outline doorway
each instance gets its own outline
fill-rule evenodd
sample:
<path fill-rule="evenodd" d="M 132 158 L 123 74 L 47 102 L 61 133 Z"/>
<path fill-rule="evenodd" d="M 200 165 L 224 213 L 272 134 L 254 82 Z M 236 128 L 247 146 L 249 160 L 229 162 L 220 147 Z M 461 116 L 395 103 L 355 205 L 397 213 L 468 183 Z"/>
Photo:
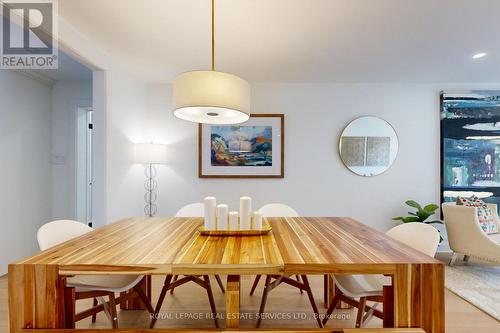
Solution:
<path fill-rule="evenodd" d="M 77 220 L 92 227 L 93 223 L 92 210 L 93 179 L 92 160 L 93 155 L 92 151 L 93 133 L 93 112 L 92 108 L 86 107 L 77 107 L 76 128 L 77 128 L 76 139 L 76 216 Z"/>

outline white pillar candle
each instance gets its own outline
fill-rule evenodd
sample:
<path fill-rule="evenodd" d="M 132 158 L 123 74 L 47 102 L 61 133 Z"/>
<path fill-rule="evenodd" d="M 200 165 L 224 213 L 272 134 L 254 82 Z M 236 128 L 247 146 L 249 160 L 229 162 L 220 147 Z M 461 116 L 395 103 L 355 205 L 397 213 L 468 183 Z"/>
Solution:
<path fill-rule="evenodd" d="M 217 205 L 217 229 L 220 230 L 227 230 L 228 228 L 228 205 L 224 204 L 221 204 Z"/>
<path fill-rule="evenodd" d="M 204 200 L 204 226 L 206 230 L 215 230 L 216 228 L 216 198 L 214 197 L 206 197 Z"/>
<path fill-rule="evenodd" d="M 232 211 L 228 213 L 229 219 L 229 230 L 237 230 L 239 229 L 238 220 L 238 212 L 234 211 Z"/>
<path fill-rule="evenodd" d="M 240 226 L 239 226 L 241 230 L 249 230 L 251 226 L 252 203 L 252 199 L 249 197 L 241 197 L 240 200 Z"/>
<path fill-rule="evenodd" d="M 263 217 L 262 213 L 256 212 L 255 211 L 252 215 L 252 229 L 257 230 L 262 230 L 263 221 Z"/>

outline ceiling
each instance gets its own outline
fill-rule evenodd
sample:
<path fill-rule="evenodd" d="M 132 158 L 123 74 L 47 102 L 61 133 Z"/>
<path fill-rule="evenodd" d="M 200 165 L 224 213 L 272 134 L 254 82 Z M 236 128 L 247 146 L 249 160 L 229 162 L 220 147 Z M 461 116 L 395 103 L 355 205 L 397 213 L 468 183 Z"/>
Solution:
<path fill-rule="evenodd" d="M 500 44 L 498 36 L 500 29 L 500 1 L 496 0 L 215 0 L 216 12 L 216 66 L 218 70 L 232 72 L 252 82 L 500 82 Z M 86 35 L 115 59 L 123 63 L 138 77 L 149 82 L 171 82 L 176 75 L 184 71 L 210 68 L 210 0 L 65 0 L 59 2 L 59 13 L 80 32 Z M 487 52 L 487 57 L 473 61 L 472 55 L 478 52 Z"/>

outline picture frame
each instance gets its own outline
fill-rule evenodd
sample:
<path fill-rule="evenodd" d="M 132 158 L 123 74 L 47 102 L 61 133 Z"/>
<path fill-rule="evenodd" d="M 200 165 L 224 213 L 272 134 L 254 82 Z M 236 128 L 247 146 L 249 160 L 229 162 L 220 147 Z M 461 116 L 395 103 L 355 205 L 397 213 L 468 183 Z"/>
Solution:
<path fill-rule="evenodd" d="M 252 114 L 247 122 L 235 125 L 221 125 L 199 124 L 198 135 L 198 178 L 284 178 L 284 114 Z"/>

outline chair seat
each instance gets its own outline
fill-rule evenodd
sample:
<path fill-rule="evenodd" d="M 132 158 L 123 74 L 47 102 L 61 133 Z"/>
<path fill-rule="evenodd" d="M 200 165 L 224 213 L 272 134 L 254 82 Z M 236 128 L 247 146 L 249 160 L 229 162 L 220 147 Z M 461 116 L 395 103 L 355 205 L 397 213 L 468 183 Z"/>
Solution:
<path fill-rule="evenodd" d="M 497 234 L 493 234 L 487 235 L 491 240 L 498 244 L 500 244 L 500 233 L 495 233 Z"/>
<path fill-rule="evenodd" d="M 347 296 L 352 298 L 356 298 L 370 296 L 383 296 L 383 285 L 391 285 L 391 278 L 381 275 L 335 275 L 334 277 L 337 283 L 337 287 Z"/>
<path fill-rule="evenodd" d="M 91 291 L 95 290 L 104 291 L 115 292 L 117 293 L 126 291 L 134 287 L 143 277 L 142 275 L 138 276 L 139 275 L 77 275 L 67 279 L 67 285 L 70 287 L 75 287 L 77 292 L 84 291 Z"/>

